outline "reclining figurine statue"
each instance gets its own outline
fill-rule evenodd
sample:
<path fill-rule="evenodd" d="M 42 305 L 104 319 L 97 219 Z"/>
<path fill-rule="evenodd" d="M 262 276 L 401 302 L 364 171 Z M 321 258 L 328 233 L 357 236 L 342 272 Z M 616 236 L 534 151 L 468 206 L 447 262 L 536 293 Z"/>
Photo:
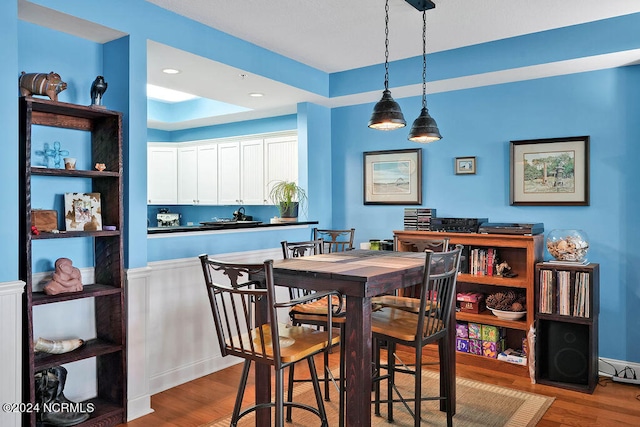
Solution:
<path fill-rule="evenodd" d="M 58 258 L 55 263 L 55 271 L 52 280 L 47 283 L 44 287 L 44 292 L 48 295 L 56 295 L 61 293 L 82 291 L 83 287 L 80 270 L 72 265 L 72 261 L 67 258 Z"/>

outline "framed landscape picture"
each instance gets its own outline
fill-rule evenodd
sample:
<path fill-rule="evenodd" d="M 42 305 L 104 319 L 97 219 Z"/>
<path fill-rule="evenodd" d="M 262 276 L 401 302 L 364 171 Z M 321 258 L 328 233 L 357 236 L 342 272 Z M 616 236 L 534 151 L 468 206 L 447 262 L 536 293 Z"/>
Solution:
<path fill-rule="evenodd" d="M 510 205 L 568 205 L 585 206 L 589 205 L 589 136 L 533 140 L 511 141 L 510 148 Z"/>
<path fill-rule="evenodd" d="M 364 152 L 364 204 L 413 205 L 420 205 L 422 201 L 422 148 L 411 149 Z"/>

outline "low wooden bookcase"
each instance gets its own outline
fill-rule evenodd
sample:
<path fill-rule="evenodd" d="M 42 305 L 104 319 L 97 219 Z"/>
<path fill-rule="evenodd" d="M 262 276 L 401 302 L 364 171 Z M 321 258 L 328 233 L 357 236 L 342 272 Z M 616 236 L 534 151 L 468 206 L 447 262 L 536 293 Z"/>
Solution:
<path fill-rule="evenodd" d="M 588 393 L 592 393 L 598 381 L 598 326 L 599 304 L 599 264 L 576 265 L 546 262 L 536 264 L 536 382 Z"/>
<path fill-rule="evenodd" d="M 524 292 L 526 296 L 526 312 L 523 318 L 518 320 L 507 320 L 498 318 L 488 310 L 477 313 L 459 311 L 454 314 L 458 322 L 468 322 L 499 327 L 506 330 L 505 342 L 507 347 L 519 349 L 535 319 L 534 306 L 534 271 L 536 263 L 542 261 L 543 247 L 543 234 L 530 236 L 520 235 L 414 231 L 394 231 L 395 249 L 399 251 L 415 251 L 416 243 L 421 241 L 441 239 L 445 237 L 450 238 L 450 246 L 459 244 L 465 246 L 465 255 L 469 257 L 469 251 L 475 248 L 495 249 L 499 259 L 508 263 L 515 277 L 502 277 L 495 275 L 470 274 L 468 266 L 461 268 L 456 287 L 458 292 L 478 292 L 486 294 L 511 290 Z M 456 352 L 456 359 L 461 362 L 503 371 L 507 371 L 525 376 L 530 376 L 528 367 L 507 362 L 497 359 L 469 353 Z"/>

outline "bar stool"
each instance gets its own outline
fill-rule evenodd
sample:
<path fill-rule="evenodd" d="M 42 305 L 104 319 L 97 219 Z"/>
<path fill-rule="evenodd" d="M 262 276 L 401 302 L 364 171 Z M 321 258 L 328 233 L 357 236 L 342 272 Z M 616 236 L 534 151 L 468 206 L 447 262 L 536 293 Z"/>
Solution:
<path fill-rule="evenodd" d="M 452 308 L 454 304 L 456 279 L 458 274 L 462 245 L 457 245 L 453 251 L 437 253 L 427 250 L 422 283 L 420 287 L 420 302 L 416 312 L 393 307 L 386 307 L 372 313 L 372 330 L 376 352 L 375 356 L 376 370 L 387 369 L 387 374 L 374 379 L 375 405 L 375 413 L 380 415 L 380 403 L 387 402 L 387 417 L 389 422 L 393 422 L 393 402 L 402 402 L 414 418 L 414 426 L 419 427 L 421 423 L 421 402 L 425 400 L 444 400 L 447 416 L 447 426 L 452 427 L 453 409 L 448 385 L 451 380 L 451 364 L 448 358 L 441 356 L 442 374 L 440 381 L 444 381 L 440 396 L 422 397 L 422 352 L 424 345 L 436 342 L 440 347 L 448 336 L 452 321 Z M 402 344 L 415 349 L 415 365 L 413 371 L 407 366 L 397 367 L 395 361 L 396 344 Z M 404 398 L 395 384 L 395 377 L 397 373 L 414 375 L 414 394 L 412 398 Z M 385 342 L 387 351 L 387 367 L 382 366 L 380 362 L 381 342 Z M 387 379 L 387 400 L 380 399 L 380 381 Z M 407 403 L 412 401 L 414 404 L 413 411 Z M 394 399 L 394 392 L 399 397 Z"/>
<path fill-rule="evenodd" d="M 268 260 L 261 264 L 240 264 L 223 262 L 212 259 L 205 255 L 200 255 L 207 292 L 211 307 L 222 357 L 233 355 L 244 359 L 244 365 L 230 425 L 236 426 L 240 418 L 261 408 L 275 407 L 275 422 L 278 427 L 284 427 L 284 407 L 295 407 L 312 412 L 320 418 L 323 427 L 328 426 L 323 400 L 314 362 L 314 356 L 339 342 L 339 336 L 333 334 L 332 328 L 322 331 L 307 327 L 280 324 L 277 319 L 277 309 L 291 306 L 305 301 L 305 299 L 280 303 L 276 302 L 272 260 Z M 241 410 L 242 402 L 252 361 L 274 367 L 275 373 L 275 402 L 260 403 Z M 306 360 L 310 371 L 317 404 L 317 408 L 298 402 L 284 401 L 284 382 L 283 373 L 285 368 Z M 261 325 L 257 323 L 255 306 L 258 302 L 266 304 L 267 314 L 267 322 Z M 263 284 L 251 279 L 250 276 L 259 273 L 264 275 L 266 288 L 260 288 Z M 336 292 L 323 292 L 322 296 L 335 296 Z M 327 315 L 329 323 L 333 318 L 329 308 Z M 314 298 L 321 296 L 319 292 Z"/>

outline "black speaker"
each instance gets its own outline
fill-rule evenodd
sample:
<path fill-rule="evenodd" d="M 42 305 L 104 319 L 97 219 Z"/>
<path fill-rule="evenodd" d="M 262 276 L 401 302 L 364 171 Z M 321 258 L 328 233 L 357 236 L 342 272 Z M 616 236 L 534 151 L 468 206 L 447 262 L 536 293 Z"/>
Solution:
<path fill-rule="evenodd" d="M 588 384 L 589 374 L 589 331 L 587 325 L 562 322 L 550 321 L 543 323 L 543 329 L 539 338 L 543 339 L 542 349 L 546 349 L 545 353 L 539 355 L 546 363 L 547 378 L 552 381 L 574 384 Z"/>

